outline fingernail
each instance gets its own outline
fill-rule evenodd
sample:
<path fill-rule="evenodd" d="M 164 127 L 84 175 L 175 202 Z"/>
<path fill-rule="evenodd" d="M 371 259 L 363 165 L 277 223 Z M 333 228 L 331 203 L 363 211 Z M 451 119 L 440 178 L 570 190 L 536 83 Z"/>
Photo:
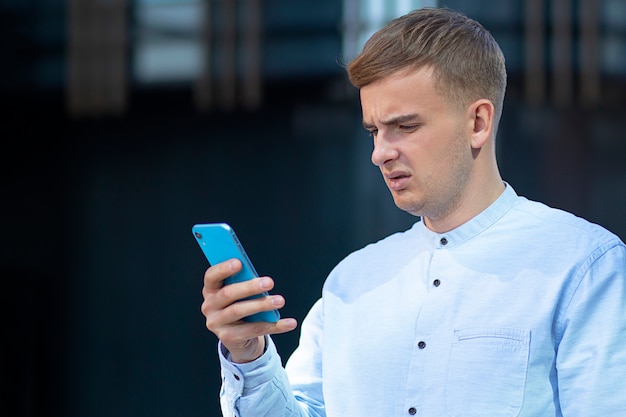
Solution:
<path fill-rule="evenodd" d="M 260 281 L 260 285 L 261 289 L 268 289 L 271 285 L 271 281 L 267 278 L 262 278 Z"/>
<path fill-rule="evenodd" d="M 297 322 L 295 319 L 291 318 L 286 318 L 288 319 L 283 319 L 285 320 L 284 322 L 287 327 L 295 327 L 297 326 Z"/>

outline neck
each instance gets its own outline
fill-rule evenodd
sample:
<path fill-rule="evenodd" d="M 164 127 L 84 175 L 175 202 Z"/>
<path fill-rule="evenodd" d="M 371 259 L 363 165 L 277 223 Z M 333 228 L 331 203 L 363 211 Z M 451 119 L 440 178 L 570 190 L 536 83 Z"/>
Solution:
<path fill-rule="evenodd" d="M 458 227 L 475 217 L 491 205 L 504 191 L 505 185 L 498 171 L 497 166 L 493 165 L 488 172 L 474 173 L 475 182 L 470 181 L 462 194 L 448 212 L 436 218 L 427 216 L 423 217 L 424 224 L 431 230 L 437 233 L 445 233 Z"/>

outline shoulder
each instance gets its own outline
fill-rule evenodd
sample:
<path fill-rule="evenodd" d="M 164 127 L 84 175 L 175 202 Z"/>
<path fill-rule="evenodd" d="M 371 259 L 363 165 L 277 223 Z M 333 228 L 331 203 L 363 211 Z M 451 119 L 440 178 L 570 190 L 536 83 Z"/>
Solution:
<path fill-rule="evenodd" d="M 503 226 L 514 231 L 520 237 L 525 236 L 528 242 L 540 247 L 544 247 L 548 253 L 560 252 L 564 254 L 578 254 L 584 256 L 598 257 L 614 247 L 624 247 L 624 244 L 618 236 L 604 227 L 567 211 L 549 206 L 545 204 L 520 197 L 515 205 L 503 220 Z"/>
<path fill-rule="evenodd" d="M 370 243 L 346 256 L 338 265 L 338 267 L 346 267 L 351 265 L 364 263 L 395 262 L 399 258 L 406 256 L 414 256 L 416 247 L 416 243 L 419 239 L 419 230 L 422 226 L 420 222 L 416 222 L 410 229 L 403 231 L 394 233 L 374 242 Z"/>
<path fill-rule="evenodd" d="M 420 249 L 421 222 L 417 222 L 408 230 L 394 233 L 350 253 L 335 266 L 329 275 L 325 283 L 325 287 L 341 285 L 368 285 L 368 283 L 379 282 L 387 277 L 394 275 L 394 271 L 405 265 L 406 261 L 416 256 Z"/>

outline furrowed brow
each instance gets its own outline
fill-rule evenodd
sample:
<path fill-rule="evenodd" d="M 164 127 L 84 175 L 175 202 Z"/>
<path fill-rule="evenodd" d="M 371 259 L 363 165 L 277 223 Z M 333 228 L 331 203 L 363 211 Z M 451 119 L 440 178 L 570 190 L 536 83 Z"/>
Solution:
<path fill-rule="evenodd" d="M 401 115 L 392 117 L 386 120 L 382 120 L 381 125 L 389 126 L 394 125 L 398 125 L 417 120 L 420 116 L 417 114 L 409 114 L 405 115 Z M 376 127 L 376 126 L 363 120 L 363 127 L 367 130 L 371 129 Z"/>
<path fill-rule="evenodd" d="M 392 117 L 386 120 L 381 120 L 381 124 L 389 126 L 390 125 L 396 125 L 403 124 L 409 122 L 415 121 L 419 116 L 416 114 L 409 114 L 405 115 L 401 115 Z"/>

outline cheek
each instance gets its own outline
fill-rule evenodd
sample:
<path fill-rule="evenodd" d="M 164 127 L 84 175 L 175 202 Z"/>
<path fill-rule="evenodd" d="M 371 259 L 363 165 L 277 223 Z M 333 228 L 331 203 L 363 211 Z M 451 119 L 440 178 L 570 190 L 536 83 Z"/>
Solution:
<path fill-rule="evenodd" d="M 464 183 L 470 175 L 474 159 L 472 147 L 468 146 L 465 146 L 466 141 L 460 138 L 454 142 L 448 151 L 448 157 L 446 164 L 449 169 L 449 175 L 454 182 L 460 183 Z"/>
<path fill-rule="evenodd" d="M 450 156 L 449 153 L 450 151 L 449 146 L 435 138 L 421 138 L 427 140 L 420 140 L 412 146 L 403 150 L 407 159 L 410 160 L 413 168 L 425 174 L 442 169 L 445 165 Z"/>
<path fill-rule="evenodd" d="M 429 146 L 422 146 L 418 149 L 413 149 L 413 166 L 421 173 L 420 177 L 431 182 L 439 183 L 446 182 L 446 178 L 453 178 L 453 182 L 457 180 L 459 175 L 464 175 L 459 172 L 466 172 L 466 168 L 468 164 L 468 159 L 471 163 L 471 150 L 463 146 L 463 142 L 459 139 L 451 140 L 440 140 L 444 137 L 437 137 L 428 143 Z"/>

